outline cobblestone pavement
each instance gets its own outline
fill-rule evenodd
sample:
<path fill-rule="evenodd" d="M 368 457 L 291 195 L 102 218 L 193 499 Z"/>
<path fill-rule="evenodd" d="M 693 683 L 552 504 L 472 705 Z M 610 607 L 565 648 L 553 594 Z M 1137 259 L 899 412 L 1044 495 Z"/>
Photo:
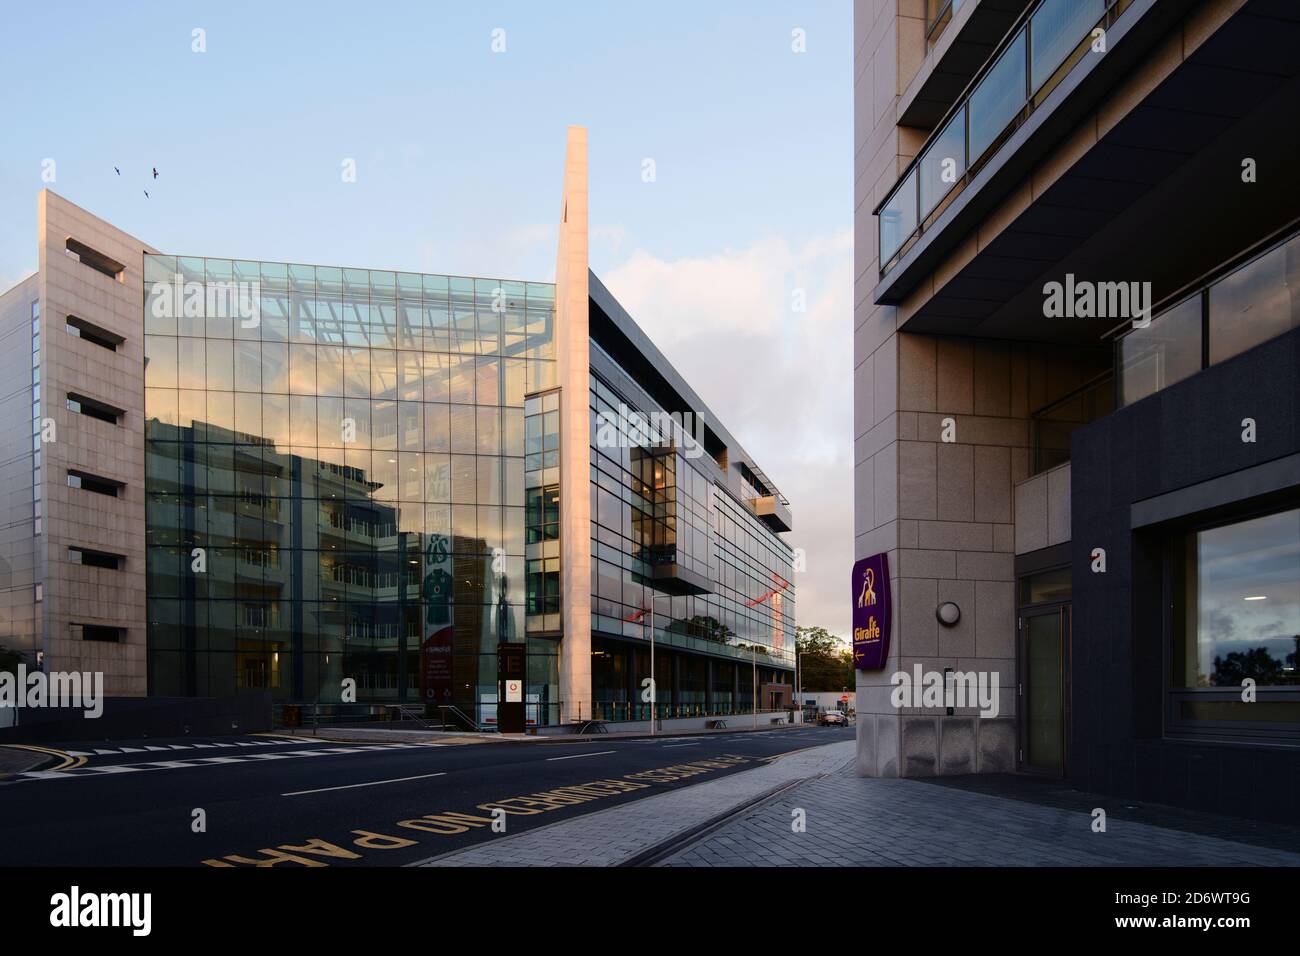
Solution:
<path fill-rule="evenodd" d="M 960 865 L 1043 866 L 1156 866 L 1243 865 L 1300 866 L 1300 853 L 1262 845 L 1260 826 L 1243 821 L 1239 828 L 1252 842 L 1128 820 L 1108 811 L 1106 833 L 1092 832 L 1092 813 L 913 780 L 858 778 L 850 764 L 828 776 L 802 784 L 725 824 L 658 865 L 705 867 L 758 866 L 928 866 Z M 807 831 L 793 833 L 794 810 L 804 810 Z M 1098 797 L 1095 806 L 1119 808 L 1123 802 Z M 1293 833 L 1280 831 L 1282 844 L 1294 846 Z M 1218 831 L 1232 832 L 1230 820 Z M 1175 812 L 1169 819 L 1184 819 Z"/>
<path fill-rule="evenodd" d="M 549 825 L 427 860 L 417 866 L 613 866 L 689 831 L 780 786 L 832 772 L 850 763 L 855 757 L 856 745 L 853 740 L 791 752 L 756 768 Z"/>

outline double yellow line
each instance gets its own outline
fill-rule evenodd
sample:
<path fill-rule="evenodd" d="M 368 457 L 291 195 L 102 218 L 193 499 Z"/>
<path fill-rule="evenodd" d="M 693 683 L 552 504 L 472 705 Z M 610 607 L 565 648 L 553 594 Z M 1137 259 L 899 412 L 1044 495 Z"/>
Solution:
<path fill-rule="evenodd" d="M 87 758 L 83 756 L 75 757 L 65 752 L 59 750 L 29 745 L 7 744 L 3 746 L 10 749 L 23 750 L 41 753 L 60 758 L 63 762 L 56 766 L 45 768 L 46 771 L 60 771 L 77 767 L 86 763 Z"/>

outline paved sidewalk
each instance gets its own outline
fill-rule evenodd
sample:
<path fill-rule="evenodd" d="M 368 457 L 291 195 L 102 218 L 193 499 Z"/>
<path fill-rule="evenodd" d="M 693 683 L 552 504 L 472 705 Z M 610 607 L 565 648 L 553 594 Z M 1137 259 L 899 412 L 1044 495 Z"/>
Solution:
<path fill-rule="evenodd" d="M 756 866 L 1222 866 L 1245 865 L 1300 866 L 1300 853 L 1248 842 L 1122 819 L 1124 801 L 1097 797 L 1095 806 L 1109 808 L 1106 833 L 1093 833 L 1091 812 L 1040 804 L 916 780 L 858 778 L 850 765 L 825 778 L 804 783 L 736 818 L 658 865 L 705 867 Z M 792 812 L 800 808 L 806 813 L 806 832 L 792 832 Z M 1281 843 L 1294 844 L 1288 829 Z M 1260 829 L 1242 822 L 1241 832 Z M 1222 831 L 1231 832 L 1232 822 L 1228 820 Z"/>
<path fill-rule="evenodd" d="M 655 846 L 686 833 L 781 786 L 832 772 L 855 760 L 856 742 L 850 740 L 793 752 L 755 768 L 686 787 L 514 835 L 504 835 L 488 843 L 436 857 L 416 866 L 608 866 L 620 864 Z"/>

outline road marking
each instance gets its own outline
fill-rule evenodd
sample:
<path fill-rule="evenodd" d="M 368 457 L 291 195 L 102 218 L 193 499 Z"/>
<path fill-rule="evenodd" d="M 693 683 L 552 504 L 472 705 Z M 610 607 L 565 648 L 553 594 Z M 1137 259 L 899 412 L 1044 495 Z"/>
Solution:
<path fill-rule="evenodd" d="M 280 796 L 288 797 L 359 788 L 438 777 L 446 775 L 445 771 L 430 774 L 379 781 L 301 791 L 284 793 Z"/>
<path fill-rule="evenodd" d="M 684 747 L 688 747 L 699 746 L 699 742 L 695 743 L 691 743 L 673 744 L 665 745 L 663 749 L 672 749 Z"/>
<path fill-rule="evenodd" d="M 378 746 L 344 747 L 334 746 L 308 750 L 303 749 L 230 755 L 225 757 L 192 757 L 181 760 L 139 762 L 101 766 L 85 766 L 88 757 L 65 754 L 59 751 L 28 747 L 22 749 L 34 749 L 64 758 L 65 764 L 48 771 L 30 771 L 12 775 L 13 781 L 58 779 L 93 778 L 105 774 L 194 768 L 218 764 L 243 764 L 302 757 L 322 757 L 443 746 L 439 744 L 415 743 L 395 743 Z M 229 744 L 213 744 L 212 746 L 233 747 Z M 149 750 L 165 750 L 159 747 L 148 747 Z"/>
<path fill-rule="evenodd" d="M 83 771 L 83 775 L 96 774 L 111 774 L 122 773 L 141 772 L 147 769 L 151 769 L 155 765 L 149 764 L 128 765 L 112 765 L 100 767 L 88 767 Z"/>
<path fill-rule="evenodd" d="M 60 758 L 64 761 L 57 766 L 43 771 L 31 771 L 15 776 L 24 777 L 35 773 L 52 774 L 62 777 L 61 771 L 85 765 L 88 755 L 80 752 L 67 752 L 60 750 L 32 745 L 13 744 L 8 746 L 12 749 L 31 751 L 41 753 Z"/>
<path fill-rule="evenodd" d="M 581 757 L 586 757 L 613 754 L 618 751 L 605 751 L 603 752 L 596 752 L 570 755 L 550 758 L 546 758 L 548 762 L 580 758 Z"/>

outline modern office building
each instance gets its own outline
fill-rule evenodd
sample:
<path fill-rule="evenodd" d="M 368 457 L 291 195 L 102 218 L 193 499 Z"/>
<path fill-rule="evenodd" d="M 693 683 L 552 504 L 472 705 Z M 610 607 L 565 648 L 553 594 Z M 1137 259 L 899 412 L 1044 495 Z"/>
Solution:
<path fill-rule="evenodd" d="M 856 287 L 855 330 L 856 556 L 886 555 L 892 570 L 893 619 L 887 667 L 858 673 L 859 772 L 882 777 L 1016 771 L 1056 775 L 1087 791 L 1263 818 L 1294 821 L 1300 784 L 1300 228 L 1300 181 L 1292 173 L 1300 148 L 1300 7 L 1275 0 L 859 0 L 855 3 Z M 894 708 L 890 676 L 915 667 L 999 675 L 999 715 L 979 718 L 970 707 Z"/>
<path fill-rule="evenodd" d="M 555 284 L 177 255 L 158 251 L 46 190 L 39 195 L 39 271 L 0 297 L 4 399 L 3 635 L 0 644 L 50 671 L 102 670 L 110 696 L 222 696 L 262 688 L 282 702 L 341 703 L 345 681 L 353 681 L 358 704 L 450 705 L 483 727 L 496 721 L 498 646 L 525 645 L 527 720 L 540 727 L 590 718 L 649 721 L 648 677 L 654 674 L 659 717 L 687 721 L 789 706 L 795 656 L 789 503 L 588 268 L 586 132 L 573 128 L 568 137 Z"/>

